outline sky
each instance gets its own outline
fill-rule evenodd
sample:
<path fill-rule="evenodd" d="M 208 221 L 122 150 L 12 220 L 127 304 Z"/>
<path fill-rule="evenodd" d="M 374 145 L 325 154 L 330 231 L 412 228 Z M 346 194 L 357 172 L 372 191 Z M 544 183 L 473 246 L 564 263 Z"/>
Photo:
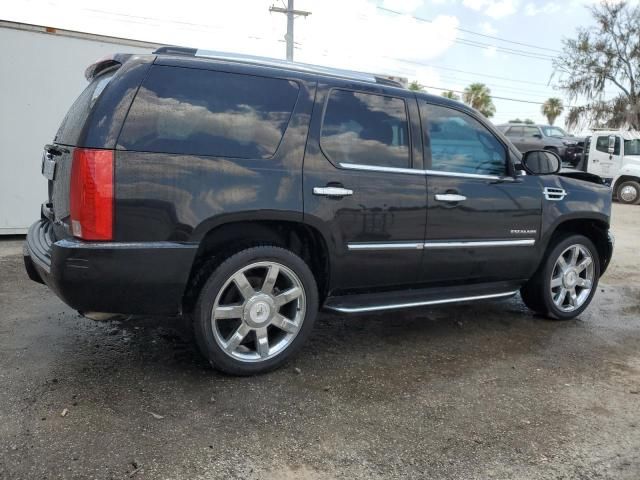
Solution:
<path fill-rule="evenodd" d="M 419 83 L 430 93 L 440 94 L 443 89 L 462 90 L 472 82 L 486 83 L 495 99 L 496 113 L 492 120 L 496 125 L 515 118 L 529 118 L 538 123 L 547 123 L 540 111 L 542 102 L 551 96 L 561 97 L 567 106 L 571 102 L 555 86 L 552 59 L 562 49 L 562 39 L 574 36 L 577 28 L 592 25 L 592 20 L 588 7 L 601 0 L 295 0 L 295 8 L 312 12 L 310 16 L 296 18 L 294 32 L 296 61 L 382 74 L 402 76 Z M 269 12 L 269 5 L 284 6 L 283 0 L 186 0 L 168 2 L 140 0 L 14 0 L 2 4 L 0 19 L 160 43 L 281 58 L 285 58 L 286 15 Z M 564 114 L 555 124 L 564 126 Z"/>

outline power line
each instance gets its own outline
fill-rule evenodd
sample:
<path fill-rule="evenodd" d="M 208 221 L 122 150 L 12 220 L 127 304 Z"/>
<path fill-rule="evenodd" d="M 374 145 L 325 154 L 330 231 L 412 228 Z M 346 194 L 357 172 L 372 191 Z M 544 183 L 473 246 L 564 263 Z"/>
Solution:
<path fill-rule="evenodd" d="M 509 101 L 531 104 L 542 105 L 545 103 L 543 102 L 539 102 L 528 100 L 517 99 L 506 97 L 492 95 L 488 95 L 493 99 Z M 425 85 L 420 84 L 420 87 L 429 88 L 437 90 L 446 91 L 451 91 L 455 93 L 462 94 L 466 92 L 458 90 L 453 90 L 448 88 L 435 86 Z"/>
<path fill-rule="evenodd" d="M 554 57 L 551 56 L 538 54 L 534 52 L 528 52 L 487 44 L 466 39 L 457 39 L 453 41 L 461 45 L 474 47 L 479 48 L 486 50 L 490 50 L 494 49 L 498 52 L 507 54 L 520 56 L 535 59 L 546 61 L 552 61 Z"/>
<path fill-rule="evenodd" d="M 487 34 L 484 34 L 477 32 L 458 27 L 456 27 L 456 30 L 469 34 L 504 42 L 531 48 L 548 51 L 556 53 L 563 53 L 559 50 L 550 48 L 522 42 L 507 39 Z M 379 5 L 377 8 L 384 11 L 398 15 L 408 16 L 416 20 L 427 23 L 433 23 L 433 21 L 413 15 L 406 15 L 405 13 L 387 8 Z"/>
<path fill-rule="evenodd" d="M 385 57 L 397 61 L 404 63 L 422 66 L 432 67 L 430 68 L 452 71 L 467 74 L 486 77 L 487 78 L 493 78 L 518 83 L 537 85 L 549 87 L 548 83 L 535 82 L 524 80 L 518 80 L 506 77 L 492 75 L 476 72 L 472 72 L 453 68 L 435 65 L 428 64 L 428 63 L 399 58 L 391 57 Z"/>
<path fill-rule="evenodd" d="M 514 92 L 520 94 L 527 94 L 536 97 L 546 97 L 562 95 L 562 93 L 549 89 L 545 91 L 535 89 L 523 88 L 517 88 L 513 86 L 495 82 L 491 80 L 486 82 L 489 87 L 501 90 L 507 90 L 511 93 Z M 438 76 L 443 81 L 461 84 L 467 84 L 476 82 L 478 80 L 459 77 L 453 74 L 444 73 Z"/>

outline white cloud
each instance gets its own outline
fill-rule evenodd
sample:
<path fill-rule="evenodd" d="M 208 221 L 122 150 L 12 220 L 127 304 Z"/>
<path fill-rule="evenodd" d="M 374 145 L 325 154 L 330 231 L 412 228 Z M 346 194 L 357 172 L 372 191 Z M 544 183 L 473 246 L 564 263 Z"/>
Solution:
<path fill-rule="evenodd" d="M 491 46 L 484 49 L 483 50 L 483 55 L 490 58 L 495 57 L 497 51 L 495 46 Z"/>
<path fill-rule="evenodd" d="M 485 21 L 480 24 L 480 28 L 482 32 L 483 33 L 489 35 L 494 35 L 498 32 L 490 23 Z"/>
<path fill-rule="evenodd" d="M 409 16 L 402 16 L 381 12 L 375 5 L 364 0 L 353 0 L 346 2 L 339 0 L 325 0 L 320 3 L 314 3 L 314 13 L 298 26 L 299 40 L 302 45 L 298 59 L 314 63 L 329 64 L 336 67 L 356 69 L 406 76 L 412 79 L 421 66 L 408 64 L 397 60 L 402 59 L 421 63 L 439 56 L 451 47 L 457 36 L 459 23 L 457 17 L 440 15 L 432 19 L 430 23 L 421 22 Z M 327 25 L 331 25 L 331 33 L 327 33 Z M 340 9 L 340 16 L 334 13 Z"/>
<path fill-rule="evenodd" d="M 481 12 L 490 17 L 496 19 L 502 18 L 514 14 L 517 9 L 518 0 L 463 0 L 463 5 L 473 10 Z"/>
<path fill-rule="evenodd" d="M 203 2 L 195 0 L 184 0 L 179 4 L 167 2 L 112 0 L 106 3 L 102 0 L 25 0 L 21 2 L 10 2 L 3 11 L 4 19 L 134 39 L 215 50 L 283 58 L 285 53 L 284 35 L 286 30 L 286 17 L 278 13 L 268 13 L 273 0 L 262 0 L 223 2 Z M 407 15 L 398 15 L 381 11 L 373 0 L 324 0 L 320 2 L 312 0 L 296 0 L 296 9 L 313 12 L 306 18 L 298 17 L 295 22 L 295 48 L 294 56 L 297 61 L 415 78 L 422 67 L 399 61 L 398 58 L 422 63 L 440 56 L 451 47 L 458 33 L 459 21 L 455 16 L 437 15 L 431 23 L 420 22 Z M 420 4 L 421 0 L 386 0 L 385 5 L 393 5 L 406 11 Z"/>
<path fill-rule="evenodd" d="M 525 15 L 530 16 L 534 16 L 540 14 L 544 14 L 546 15 L 554 13 L 560 10 L 562 7 L 558 2 L 550 1 L 540 5 L 537 5 L 532 2 L 526 3 L 524 11 Z"/>
<path fill-rule="evenodd" d="M 393 10 L 402 12 L 407 13 L 412 13 L 416 10 L 423 4 L 422 0 L 383 0 L 383 7 Z"/>

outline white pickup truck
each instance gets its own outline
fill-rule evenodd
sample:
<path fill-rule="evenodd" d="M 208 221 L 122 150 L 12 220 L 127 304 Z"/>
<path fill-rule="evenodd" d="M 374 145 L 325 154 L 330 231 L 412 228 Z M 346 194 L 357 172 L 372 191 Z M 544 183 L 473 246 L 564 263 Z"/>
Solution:
<path fill-rule="evenodd" d="M 632 131 L 597 131 L 585 140 L 582 168 L 586 172 L 598 175 L 606 180 L 611 185 L 614 195 L 621 203 L 632 204 L 640 204 L 640 132 Z"/>

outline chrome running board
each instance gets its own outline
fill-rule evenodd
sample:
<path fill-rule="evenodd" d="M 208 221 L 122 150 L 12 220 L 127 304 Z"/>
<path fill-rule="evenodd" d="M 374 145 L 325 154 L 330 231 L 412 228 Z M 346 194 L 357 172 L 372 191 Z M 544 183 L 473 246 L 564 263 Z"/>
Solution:
<path fill-rule="evenodd" d="M 347 302 L 342 303 L 339 301 L 333 305 L 331 296 L 324 305 L 325 309 L 342 313 L 360 313 L 411 308 L 425 306 L 430 306 L 464 302 L 468 302 L 484 300 L 505 298 L 513 296 L 518 293 L 518 289 L 506 292 L 469 296 L 433 299 L 409 302 L 372 305 L 349 306 Z M 336 301 L 336 296 L 332 299 Z"/>

